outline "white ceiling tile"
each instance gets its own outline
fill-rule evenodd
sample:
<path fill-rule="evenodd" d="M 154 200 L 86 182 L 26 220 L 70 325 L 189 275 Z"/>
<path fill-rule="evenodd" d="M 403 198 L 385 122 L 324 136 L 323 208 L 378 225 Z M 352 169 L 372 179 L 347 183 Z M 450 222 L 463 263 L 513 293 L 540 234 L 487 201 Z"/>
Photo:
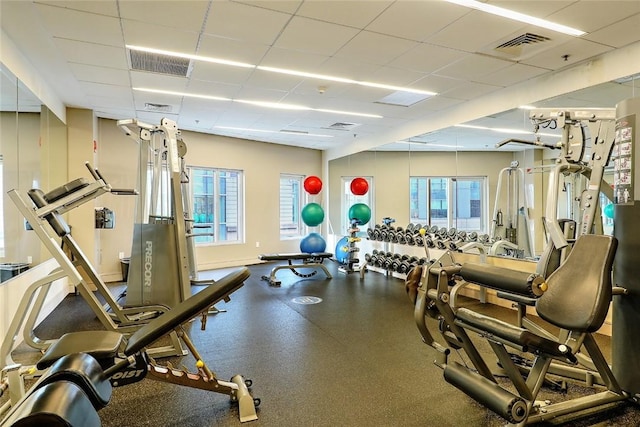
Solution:
<path fill-rule="evenodd" d="M 515 21 L 474 10 L 468 13 L 459 19 L 453 22 L 436 34 L 426 39 L 429 43 L 473 53 L 485 46 L 508 35 L 517 31 L 526 25 Z"/>
<path fill-rule="evenodd" d="M 37 3 L 60 7 L 109 16 L 115 17 L 119 17 L 117 1 L 113 0 L 89 1 L 76 0 L 72 1 L 37 1 Z"/>
<path fill-rule="evenodd" d="M 274 44 L 274 46 L 287 49 L 299 50 L 305 52 L 331 56 L 343 46 L 357 34 L 359 30 L 352 28 L 323 22 L 302 17 L 294 16 Z"/>
<path fill-rule="evenodd" d="M 187 92 L 211 96 L 223 97 L 232 99 L 236 97 L 242 86 L 238 84 L 232 84 L 225 82 L 216 82 L 191 79 L 188 85 Z"/>
<path fill-rule="evenodd" d="M 260 87 L 273 90 L 290 91 L 294 89 L 299 84 L 305 79 L 303 78 L 289 75 L 273 73 L 261 70 L 254 70 L 254 71 L 245 83 L 246 86 L 259 88 Z"/>
<path fill-rule="evenodd" d="M 392 36 L 405 38 L 418 41 L 424 40 L 429 36 L 438 32 L 451 22 L 461 17 L 470 11 L 466 8 L 444 2 L 426 1 L 396 1 L 371 23 L 366 29 L 372 31 Z"/>
<path fill-rule="evenodd" d="M 392 61 L 389 65 L 395 67 L 427 73 L 435 71 L 442 67 L 463 57 L 470 54 L 469 53 L 458 50 L 437 46 L 425 43 L 420 44 Z"/>
<path fill-rule="evenodd" d="M 352 84 L 312 79 L 307 79 L 297 85 L 293 91 L 296 95 L 311 96 L 319 95 L 333 97 L 344 96 L 347 91 L 353 86 Z"/>
<path fill-rule="evenodd" d="M 198 33 L 194 31 L 184 31 L 177 29 L 164 26 L 149 22 L 143 22 L 123 19 L 122 24 L 124 32 L 124 40 L 126 44 L 134 45 L 187 53 L 191 54 L 195 54 L 198 38 Z"/>
<path fill-rule="evenodd" d="M 506 67 L 479 77 L 475 77 L 472 79 L 476 82 L 505 87 L 513 85 L 517 83 L 522 82 L 547 72 L 548 70 L 523 64 L 513 64 Z"/>
<path fill-rule="evenodd" d="M 418 82 L 414 83 L 414 87 L 438 93 L 442 93 L 452 89 L 461 86 L 466 83 L 462 80 L 439 76 L 434 74 L 425 77 Z"/>
<path fill-rule="evenodd" d="M 51 33 L 55 37 L 63 38 L 114 46 L 122 46 L 123 39 L 119 21 L 117 18 L 85 12 L 40 4 L 36 4 L 37 8 L 45 26 Z"/>
<path fill-rule="evenodd" d="M 367 81 L 371 79 L 376 70 L 380 69 L 380 65 L 374 64 L 367 61 L 361 61 L 346 57 L 332 57 L 316 69 L 316 73 L 342 77 L 344 78 L 361 81 Z"/>
<path fill-rule="evenodd" d="M 94 109 L 112 109 L 121 108 L 127 110 L 133 110 L 134 108 L 133 100 L 129 97 L 125 98 L 119 97 L 118 98 L 110 97 L 90 96 L 89 98 L 92 103 Z"/>
<path fill-rule="evenodd" d="M 204 32 L 208 34 L 244 41 L 271 45 L 286 25 L 292 15 L 240 3 L 220 1 L 214 1 L 212 5 Z M 243 25 L 238 25 L 239 21 Z"/>
<path fill-rule="evenodd" d="M 81 85 L 87 95 L 87 96 L 100 97 L 109 97 L 127 100 L 132 100 L 133 98 L 130 88 L 127 86 L 117 86 L 106 84 L 87 82 L 80 82 Z"/>
<path fill-rule="evenodd" d="M 301 0 L 235 0 L 231 0 L 237 3 L 251 5 L 257 7 L 272 10 L 283 12 L 291 14 L 295 13 L 298 8 L 303 1 Z"/>
<path fill-rule="evenodd" d="M 569 66 L 591 57 L 610 51 L 612 48 L 607 46 L 581 39 L 574 39 L 564 44 L 559 46 L 545 51 L 521 62 L 525 64 L 548 69 L 555 70 Z M 563 57 L 565 55 L 570 55 L 566 61 Z"/>
<path fill-rule="evenodd" d="M 178 77 L 161 74 L 147 72 L 131 71 L 131 77 L 132 87 L 139 87 L 185 92 L 188 80 L 182 77 Z"/>
<path fill-rule="evenodd" d="M 125 70 L 114 69 L 83 64 L 71 63 L 69 65 L 76 78 L 80 81 L 100 83 L 104 84 L 130 87 L 129 73 Z"/>
<path fill-rule="evenodd" d="M 477 81 L 481 77 L 512 65 L 511 62 L 482 55 L 469 55 L 453 63 L 438 70 L 435 74 L 441 76 L 458 79 L 473 81 Z"/>
<path fill-rule="evenodd" d="M 467 100 L 471 100 L 495 91 L 501 89 L 501 87 L 497 86 L 490 85 L 470 82 L 458 88 L 447 91 L 442 94 L 447 97 L 460 99 Z"/>
<path fill-rule="evenodd" d="M 317 72 L 317 67 L 329 60 L 332 57 L 328 56 L 310 53 L 293 50 L 271 47 L 258 65 L 280 68 L 311 72 Z"/>
<path fill-rule="evenodd" d="M 267 89 L 261 87 L 249 86 L 245 86 L 236 94 L 235 98 L 238 99 L 256 101 L 275 102 L 279 102 L 286 96 L 288 92 L 286 91 Z"/>
<path fill-rule="evenodd" d="M 119 1 L 120 17 L 126 20 L 132 20 L 144 23 L 148 23 L 152 22 L 165 27 L 171 27 L 183 29 L 199 32 L 204 23 L 208 8 L 208 2 L 204 1 L 191 1 L 187 0 L 154 2 L 124 0 L 126 1 Z"/>
<path fill-rule="evenodd" d="M 228 84 L 243 84 L 255 70 L 251 68 L 245 68 L 233 67 L 225 65 L 198 61 L 194 63 L 190 76 L 192 83 L 198 80 L 203 81 L 216 82 Z"/>
<path fill-rule="evenodd" d="M 634 14 L 640 13 L 640 1 L 634 0 L 630 1 L 624 0 L 620 1 L 610 0 L 589 0 L 587 1 L 579 1 L 549 16 L 548 19 L 558 23 L 579 29 L 586 32 L 592 32 L 620 21 Z"/>
<path fill-rule="evenodd" d="M 582 38 L 610 46 L 617 47 L 623 47 L 639 40 L 640 40 L 640 13 L 638 13 L 614 24 L 608 26 L 594 32 L 585 35 Z"/>
<path fill-rule="evenodd" d="M 325 2 L 319 1 L 308 1 L 303 3 L 297 12 L 298 15 L 332 23 L 354 27 L 362 29 L 375 19 L 375 18 L 394 2 L 386 0 L 384 1 L 333 1 L 329 7 Z"/>
<path fill-rule="evenodd" d="M 398 86 L 409 86 L 413 87 L 411 84 L 425 77 L 426 73 L 401 69 L 394 67 L 385 66 L 379 68 L 372 73 L 371 80 L 372 82 Z"/>
<path fill-rule="evenodd" d="M 423 119 L 429 112 L 439 112 L 451 107 L 458 105 L 464 102 L 464 100 L 449 98 L 445 96 L 433 96 L 410 107 L 405 114 L 408 119 Z"/>
<path fill-rule="evenodd" d="M 68 62 L 79 63 L 125 70 L 129 68 L 126 55 L 126 50 L 122 47 L 117 47 L 66 39 L 54 38 L 54 44 L 58 47 L 61 54 Z"/>
<path fill-rule="evenodd" d="M 354 60 L 366 61 L 371 63 L 383 65 L 387 64 L 411 49 L 417 46 L 417 42 L 367 31 L 363 31 L 358 34 L 337 52 L 336 56 L 343 57 L 347 57 Z"/>
<path fill-rule="evenodd" d="M 203 35 L 200 40 L 198 55 L 218 58 L 257 65 L 269 49 L 268 45 L 249 42 L 242 42 L 237 40 L 207 35 Z"/>

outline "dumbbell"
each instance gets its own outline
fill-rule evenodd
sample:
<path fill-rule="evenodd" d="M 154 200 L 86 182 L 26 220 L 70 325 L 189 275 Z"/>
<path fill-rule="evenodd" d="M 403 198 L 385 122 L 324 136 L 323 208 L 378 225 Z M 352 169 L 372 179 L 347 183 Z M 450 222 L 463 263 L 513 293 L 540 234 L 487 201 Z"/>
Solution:
<path fill-rule="evenodd" d="M 374 230 L 370 228 L 368 228 L 367 231 L 367 235 L 369 240 L 375 240 L 374 235 Z"/>
<path fill-rule="evenodd" d="M 409 258 L 408 255 L 403 255 L 395 254 L 398 256 L 395 256 L 391 264 L 391 265 L 390 269 L 394 271 L 399 272 L 400 267 L 404 261 L 405 261 Z"/>
<path fill-rule="evenodd" d="M 471 242 L 474 242 L 478 240 L 478 233 L 474 231 L 474 232 L 469 233 L 467 237 L 467 240 Z"/>
<path fill-rule="evenodd" d="M 388 251 L 387 256 L 385 259 L 384 265 L 383 267 L 388 270 L 391 269 L 392 264 L 395 258 L 395 257 L 399 257 L 399 254 L 394 254 L 389 252 Z"/>

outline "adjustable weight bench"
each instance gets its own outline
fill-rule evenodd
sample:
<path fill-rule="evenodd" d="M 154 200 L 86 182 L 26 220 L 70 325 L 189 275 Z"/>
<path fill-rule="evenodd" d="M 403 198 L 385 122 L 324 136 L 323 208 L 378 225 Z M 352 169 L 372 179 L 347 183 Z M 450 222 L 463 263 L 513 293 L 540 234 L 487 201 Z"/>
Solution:
<path fill-rule="evenodd" d="M 323 271 L 328 279 L 332 279 L 332 276 L 324 264 L 323 261 L 332 257 L 333 253 L 323 252 L 316 253 L 296 253 L 274 254 L 265 254 L 259 255 L 259 259 L 263 261 L 287 261 L 289 265 L 281 265 L 273 268 L 269 276 L 262 276 L 262 280 L 268 281 L 270 286 L 280 286 L 281 282 L 276 279 L 276 272 L 282 269 L 289 269 L 297 276 L 303 278 L 308 278 L 317 274 L 319 269 Z M 298 271 L 300 269 L 314 269 L 310 273 L 304 273 Z M 294 265 L 293 261 L 300 261 Z"/>
<path fill-rule="evenodd" d="M 89 339 L 100 341 L 106 349 L 107 343 L 121 349 L 110 354 L 103 354 L 100 363 L 104 369 L 103 377 L 108 378 L 112 386 L 124 386 L 148 378 L 229 395 L 232 402 L 239 402 L 240 422 L 251 421 L 257 419 L 256 408 L 261 401 L 252 397 L 248 389 L 251 385 L 251 380 L 246 380 L 240 375 L 236 375 L 229 381 L 221 381 L 207 366 L 184 330 L 183 325 L 199 315 L 202 315 L 202 330 L 206 327 L 207 309 L 223 300 L 230 301 L 230 295 L 241 287 L 250 274 L 246 267 L 229 274 L 214 284 L 209 286 L 143 326 L 126 340 L 122 334 L 112 331 L 92 331 L 93 338 L 88 338 L 83 332 L 66 334 L 50 347 L 37 364 L 38 369 L 46 369 L 65 360 L 64 356 L 74 353 L 77 346 Z M 193 373 L 159 365 L 148 356 L 145 349 L 159 339 L 174 331 L 193 355 L 196 360 L 197 372 Z M 81 381 L 87 394 L 92 396 L 96 393 L 86 386 L 88 381 Z M 98 404 L 105 399 L 97 399 Z"/>

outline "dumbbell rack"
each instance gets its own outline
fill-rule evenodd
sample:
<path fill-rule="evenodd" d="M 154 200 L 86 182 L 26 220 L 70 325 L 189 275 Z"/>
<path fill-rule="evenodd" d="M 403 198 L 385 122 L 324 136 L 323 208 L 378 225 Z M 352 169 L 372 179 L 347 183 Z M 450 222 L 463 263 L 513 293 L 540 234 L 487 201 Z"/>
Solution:
<path fill-rule="evenodd" d="M 359 270 L 357 265 L 361 261 L 357 258 L 357 254 L 360 250 L 356 243 L 360 242 L 361 238 L 356 235 L 360 230 L 357 225 L 358 225 L 358 220 L 351 220 L 351 226 L 349 230 L 348 243 L 347 245 L 348 249 L 348 254 L 347 262 L 339 267 L 338 271 L 342 273 L 348 274 L 356 272 Z"/>

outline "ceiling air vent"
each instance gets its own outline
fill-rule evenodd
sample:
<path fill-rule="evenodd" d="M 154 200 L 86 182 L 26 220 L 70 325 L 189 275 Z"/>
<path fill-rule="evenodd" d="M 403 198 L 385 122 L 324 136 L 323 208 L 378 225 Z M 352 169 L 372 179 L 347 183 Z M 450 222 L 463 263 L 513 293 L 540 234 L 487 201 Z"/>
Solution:
<path fill-rule="evenodd" d="M 135 70 L 171 75 L 176 76 L 186 77 L 188 73 L 190 65 L 190 59 L 178 58 L 166 55 L 130 50 L 131 68 Z"/>
<path fill-rule="evenodd" d="M 360 124 L 347 122 L 337 122 L 325 128 L 328 129 L 345 131 L 349 131 L 361 125 Z"/>
<path fill-rule="evenodd" d="M 506 53 L 512 55 L 520 55 L 525 48 L 531 45 L 544 42 L 551 40 L 551 39 L 545 36 L 535 34 L 531 33 L 525 33 L 514 38 L 508 41 L 503 43 L 495 48 L 495 50 L 501 52 Z"/>
<path fill-rule="evenodd" d="M 172 112 L 172 108 L 174 108 L 170 105 L 164 104 L 149 103 L 145 103 L 145 111 L 158 112 L 168 113 Z"/>

